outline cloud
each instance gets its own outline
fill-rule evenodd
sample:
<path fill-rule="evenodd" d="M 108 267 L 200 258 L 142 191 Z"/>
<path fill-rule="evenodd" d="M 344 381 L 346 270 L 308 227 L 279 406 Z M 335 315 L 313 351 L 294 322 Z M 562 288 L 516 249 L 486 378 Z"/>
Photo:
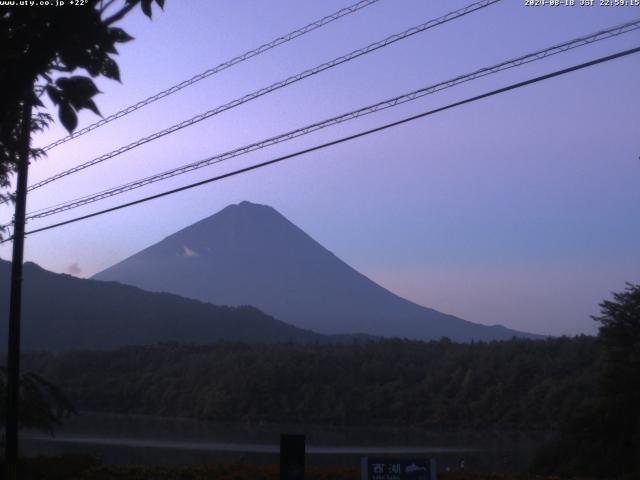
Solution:
<path fill-rule="evenodd" d="M 78 263 L 79 262 L 74 262 L 67 266 L 66 271 L 68 273 L 72 275 L 77 276 L 81 274 L 82 270 Z"/>
<path fill-rule="evenodd" d="M 184 245 L 183 246 L 183 251 L 182 256 L 187 258 L 200 256 L 200 254 L 195 251 Z"/>

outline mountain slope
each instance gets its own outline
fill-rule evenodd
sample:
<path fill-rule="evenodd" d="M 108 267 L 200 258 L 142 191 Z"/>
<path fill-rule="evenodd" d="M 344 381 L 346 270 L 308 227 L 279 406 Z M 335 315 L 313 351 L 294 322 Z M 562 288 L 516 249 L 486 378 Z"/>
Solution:
<path fill-rule="evenodd" d="M 329 341 L 324 336 L 290 326 L 267 315 L 253 307 L 221 307 L 167 293 L 154 293 L 113 282 L 100 282 L 49 272 L 32 263 L 25 263 L 23 298 L 22 345 L 24 350 L 104 349 L 118 346 L 151 344 L 172 341 L 204 344 L 220 340 L 269 343 L 290 341 L 302 343 Z M 0 311 L 8 312 L 10 263 L 0 260 Z M 0 351 L 7 345 L 7 313 L 0 316 Z"/>
<path fill-rule="evenodd" d="M 480 325 L 415 304 L 390 292 L 350 267 L 271 207 L 243 202 L 225 209 L 174 234 L 94 276 L 95 279 L 117 281 L 153 291 L 164 291 L 218 304 L 231 305 L 251 304 L 272 315 L 298 327 L 331 334 L 363 333 L 382 336 L 396 336 L 427 340 L 447 336 L 457 341 L 504 339 L 514 336 L 531 337 L 535 336 L 501 327 Z"/>

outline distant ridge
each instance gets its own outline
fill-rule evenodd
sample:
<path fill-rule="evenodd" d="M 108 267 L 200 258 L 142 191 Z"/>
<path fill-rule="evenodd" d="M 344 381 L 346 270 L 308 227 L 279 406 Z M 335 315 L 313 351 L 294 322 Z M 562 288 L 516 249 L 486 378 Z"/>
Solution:
<path fill-rule="evenodd" d="M 218 341 L 233 341 L 249 343 L 322 343 L 351 341 L 346 337 L 329 337 L 290 326 L 250 306 L 234 307 L 221 307 L 167 293 L 152 293 L 133 287 L 112 282 L 100 282 L 47 271 L 28 261 L 24 268 L 22 335 L 22 350 L 62 351 L 72 349 L 105 349 L 121 346 L 154 344 L 164 342 L 176 342 L 206 344 Z M 5 351 L 7 343 L 7 318 L 9 291 L 10 263 L 0 259 L 0 311 L 4 312 L 0 319 L 0 351 Z"/>
<path fill-rule="evenodd" d="M 115 265 L 95 275 L 93 279 L 116 281 L 153 291 L 163 291 L 222 305 L 252 305 L 292 325 L 326 334 L 348 334 L 358 332 L 377 336 L 400 337 L 423 340 L 439 339 L 445 336 L 457 341 L 509 339 L 513 337 L 542 338 L 536 335 L 508 329 L 500 325 L 488 326 L 474 323 L 415 304 L 390 292 L 350 267 L 271 207 L 245 201 L 227 207 L 215 214 L 177 232 Z"/>

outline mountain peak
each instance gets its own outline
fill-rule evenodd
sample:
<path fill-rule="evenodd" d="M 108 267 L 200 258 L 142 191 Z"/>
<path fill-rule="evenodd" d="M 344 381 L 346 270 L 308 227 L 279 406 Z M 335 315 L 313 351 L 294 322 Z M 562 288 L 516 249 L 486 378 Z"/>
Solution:
<path fill-rule="evenodd" d="M 277 212 L 274 208 L 270 206 L 265 204 L 256 203 L 246 200 L 244 200 L 235 204 L 231 204 L 224 208 L 222 211 L 229 209 L 239 211 L 263 211 L 261 212 L 270 211 Z"/>
<path fill-rule="evenodd" d="M 250 202 L 250 201 L 245 200 L 238 203 L 229 205 L 217 212 L 192 225 L 193 226 L 203 223 L 210 223 L 213 221 L 222 221 L 230 219 L 242 219 L 246 220 L 269 217 L 273 218 L 277 217 L 285 219 L 282 215 L 273 208 L 267 205 Z"/>
<path fill-rule="evenodd" d="M 238 252 L 244 249 L 253 251 L 260 243 L 261 249 L 270 248 L 278 249 L 284 243 L 292 242 L 296 243 L 302 237 L 306 237 L 312 241 L 306 234 L 272 207 L 247 201 L 229 205 L 216 213 L 197 222 L 171 235 L 158 244 L 186 244 L 189 248 L 198 247 L 198 250 L 219 251 L 231 248 Z M 182 245 L 178 245 L 182 250 Z"/>
<path fill-rule="evenodd" d="M 443 336 L 458 340 L 486 340 L 528 335 L 505 329 L 475 324 L 410 302 L 383 288 L 342 261 L 270 206 L 244 201 L 228 206 L 215 214 L 179 231 L 159 242 L 96 275 L 97 280 L 115 280 L 148 290 L 168 292 L 216 304 L 231 305 L 254 305 L 274 317 L 299 327 L 330 334 L 363 333 L 380 336 L 392 336 L 419 339 L 438 339 Z"/>
<path fill-rule="evenodd" d="M 268 206 L 261 204 L 253 203 L 247 200 L 243 200 L 237 204 L 235 204 L 235 206 L 248 208 L 255 207 L 263 207 L 272 208 Z"/>
<path fill-rule="evenodd" d="M 247 200 L 244 200 L 235 204 L 231 204 L 226 207 L 218 213 L 228 210 L 236 211 L 245 210 L 254 210 L 258 211 L 260 210 L 267 209 L 274 210 L 270 206 L 262 204 L 254 203 Z"/>

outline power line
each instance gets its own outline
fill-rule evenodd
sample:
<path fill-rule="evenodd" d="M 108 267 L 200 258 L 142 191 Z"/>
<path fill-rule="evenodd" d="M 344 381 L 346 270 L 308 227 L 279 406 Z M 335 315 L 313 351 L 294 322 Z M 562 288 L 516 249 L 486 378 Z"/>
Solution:
<path fill-rule="evenodd" d="M 414 35 L 487 7 L 502 0 L 481 0 L 460 9 L 388 37 L 384 39 L 312 68 L 241 97 L 184 121 L 124 146 L 34 184 L 29 187 L 28 191 L 32 191 L 59 179 L 90 167 L 164 136 L 170 134 L 267 94 L 344 63 L 377 50 Z"/>
<path fill-rule="evenodd" d="M 129 207 L 200 186 L 244 173 L 261 168 L 293 158 L 375 133 L 434 114 L 529 85 L 593 66 L 616 59 L 640 52 L 640 47 L 623 51 L 537 77 L 456 102 L 425 112 L 355 134 L 289 154 L 267 161 L 173 189 L 92 213 L 29 231 L 25 234 L 33 234 L 52 229 Z M 4 243 L 12 239 L 11 237 L 0 242 Z"/>
<path fill-rule="evenodd" d="M 220 154 L 122 185 L 34 211 L 29 213 L 26 218 L 31 219 L 42 218 L 108 198 L 160 181 L 228 160 L 261 149 L 311 133 L 318 130 L 418 99 L 422 97 L 457 85 L 542 59 L 579 47 L 620 35 L 640 28 L 640 18 L 636 20 L 619 25 L 540 50 L 485 68 L 398 96 L 319 122 L 309 125 Z"/>
<path fill-rule="evenodd" d="M 362 0 L 354 4 L 339 10 L 331 14 L 249 51 L 220 64 L 142 100 L 117 112 L 56 141 L 44 147 L 43 151 L 47 151 L 98 128 L 117 119 L 125 116 L 135 111 L 192 85 L 200 81 L 247 60 L 257 56 L 292 40 L 324 26 L 334 21 L 372 5 L 381 0 Z"/>

